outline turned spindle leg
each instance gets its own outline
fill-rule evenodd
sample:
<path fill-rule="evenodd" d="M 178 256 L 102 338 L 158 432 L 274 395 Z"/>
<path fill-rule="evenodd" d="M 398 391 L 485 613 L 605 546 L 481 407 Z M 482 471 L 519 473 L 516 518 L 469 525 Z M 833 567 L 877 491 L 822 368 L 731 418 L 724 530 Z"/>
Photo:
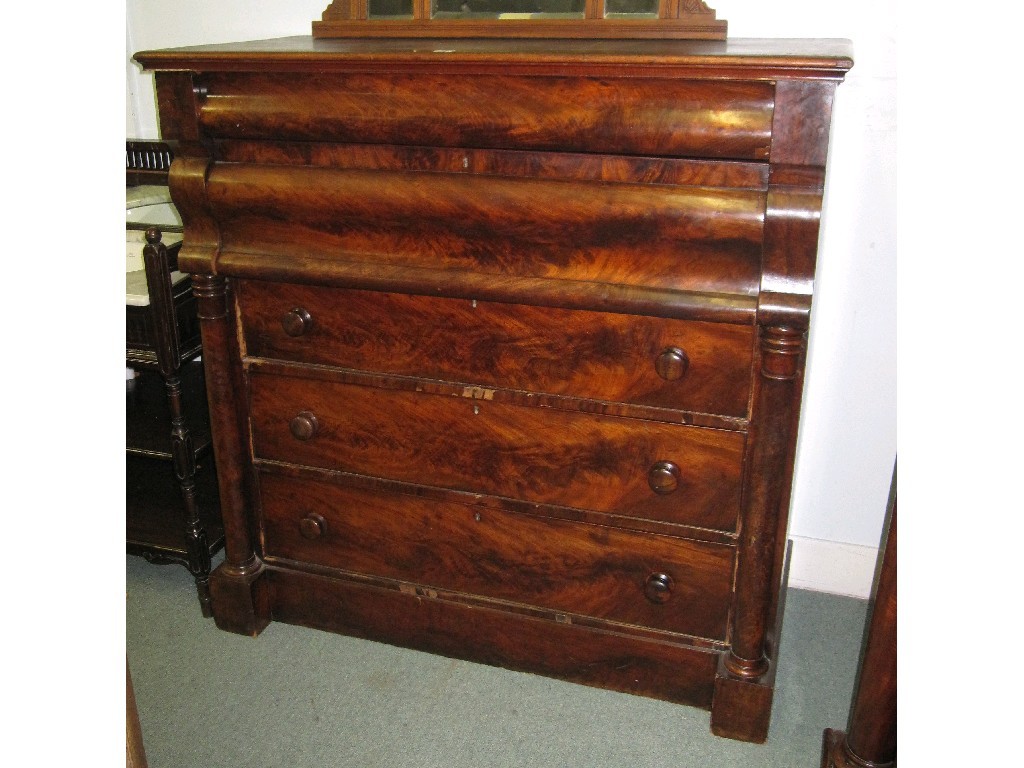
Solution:
<path fill-rule="evenodd" d="M 180 373 L 181 369 L 181 352 L 175 319 L 173 290 L 168 276 L 171 268 L 167 249 L 162 240 L 162 234 L 158 227 L 150 227 L 146 233 L 147 244 L 143 250 L 155 331 L 157 360 L 165 385 L 171 418 L 170 444 L 174 470 L 182 500 L 184 512 L 182 522 L 188 569 L 195 579 L 202 614 L 207 617 L 212 615 L 208 583 L 211 563 L 206 531 L 202 527 L 197 501 L 195 480 L 196 468 L 194 445 L 185 417 Z"/>
<path fill-rule="evenodd" d="M 209 591 L 209 578 L 211 567 L 211 560 L 206 532 L 202 527 L 197 499 L 195 482 L 196 466 L 193 441 L 185 420 L 180 376 L 174 375 L 164 378 L 171 411 L 171 444 L 174 467 L 184 507 L 185 542 L 189 569 L 195 580 L 203 617 L 213 616 Z"/>

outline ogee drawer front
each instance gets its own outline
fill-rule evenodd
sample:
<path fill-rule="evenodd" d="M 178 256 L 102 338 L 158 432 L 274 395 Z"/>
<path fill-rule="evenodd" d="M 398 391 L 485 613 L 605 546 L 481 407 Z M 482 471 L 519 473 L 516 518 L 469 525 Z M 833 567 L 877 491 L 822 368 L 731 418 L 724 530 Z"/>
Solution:
<path fill-rule="evenodd" d="M 538 278 L 754 297 L 760 285 L 767 194 L 764 190 L 698 187 L 540 178 L 222 162 L 216 161 L 204 172 L 206 212 L 217 222 L 218 270 L 231 275 L 231 256 L 255 256 L 264 277 L 272 276 L 272 264 L 284 264 L 315 279 L 334 262 L 416 270 L 453 270 L 502 277 Z"/>
<path fill-rule="evenodd" d="M 204 94 L 198 115 L 203 129 L 214 137 L 345 142 L 450 147 L 488 147 L 755 160 L 767 160 L 774 110 L 775 89 L 772 83 L 629 78 L 529 77 L 420 74 L 210 73 L 203 75 Z"/>
<path fill-rule="evenodd" d="M 255 457 L 434 486 L 729 531 L 735 530 L 739 507 L 743 436 L 739 433 L 536 407 L 271 374 L 254 369 L 251 373 L 251 414 Z"/>
<path fill-rule="evenodd" d="M 484 385 L 741 417 L 747 412 L 753 339 L 753 327 L 508 304 L 246 281 L 239 292 L 247 355 Z"/>
<path fill-rule="evenodd" d="M 266 554 L 371 575 L 594 617 L 713 639 L 725 639 L 733 559 L 732 547 L 518 514 L 391 493 L 373 492 L 338 485 L 261 473 L 260 482 Z"/>

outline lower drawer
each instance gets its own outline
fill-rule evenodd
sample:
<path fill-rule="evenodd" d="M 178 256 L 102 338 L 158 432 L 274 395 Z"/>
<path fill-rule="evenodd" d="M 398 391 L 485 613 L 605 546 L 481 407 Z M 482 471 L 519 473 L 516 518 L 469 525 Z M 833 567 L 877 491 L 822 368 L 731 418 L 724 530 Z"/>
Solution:
<path fill-rule="evenodd" d="M 734 432 L 440 395 L 253 371 L 250 376 L 253 448 L 256 458 L 385 478 L 398 481 L 726 531 L 735 530 L 739 512 L 744 436 Z"/>
<path fill-rule="evenodd" d="M 420 597 L 415 595 L 272 566 L 266 570 L 273 620 L 341 633 L 457 658 L 559 678 L 579 683 L 711 709 L 719 653 L 681 644 L 662 642 L 594 628 L 548 621 L 506 611 Z"/>
<path fill-rule="evenodd" d="M 718 640 L 725 640 L 734 556 L 733 547 L 489 509 L 382 491 L 373 491 L 304 478 L 298 479 L 264 472 L 260 478 L 265 556 L 304 562 L 446 590 L 466 593 L 568 613 Z"/>

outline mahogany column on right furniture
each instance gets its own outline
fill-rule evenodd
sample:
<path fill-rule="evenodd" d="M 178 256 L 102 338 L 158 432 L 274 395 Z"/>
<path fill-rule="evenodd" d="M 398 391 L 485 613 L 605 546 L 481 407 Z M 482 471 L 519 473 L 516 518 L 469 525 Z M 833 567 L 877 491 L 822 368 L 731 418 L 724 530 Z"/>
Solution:
<path fill-rule="evenodd" d="M 826 729 L 824 733 L 821 768 L 889 768 L 896 764 L 897 671 L 896 634 L 897 612 L 896 589 L 896 540 L 896 496 L 895 479 L 891 495 L 888 525 L 882 548 L 882 558 L 876 580 L 876 590 L 867 629 L 852 706 L 846 731 Z"/>

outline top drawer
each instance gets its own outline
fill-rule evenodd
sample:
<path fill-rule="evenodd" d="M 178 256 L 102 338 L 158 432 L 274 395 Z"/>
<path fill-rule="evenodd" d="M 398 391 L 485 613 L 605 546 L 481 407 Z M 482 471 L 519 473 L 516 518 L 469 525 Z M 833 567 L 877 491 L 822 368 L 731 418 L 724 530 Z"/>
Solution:
<path fill-rule="evenodd" d="M 681 81 L 639 78 L 610 79 L 596 78 L 410 74 L 210 73 L 203 77 L 206 94 L 200 109 L 200 124 L 212 136 L 227 138 L 324 141 L 453 147 L 506 148 L 748 160 L 765 160 L 768 156 L 774 107 L 774 85 L 766 82 Z"/>

